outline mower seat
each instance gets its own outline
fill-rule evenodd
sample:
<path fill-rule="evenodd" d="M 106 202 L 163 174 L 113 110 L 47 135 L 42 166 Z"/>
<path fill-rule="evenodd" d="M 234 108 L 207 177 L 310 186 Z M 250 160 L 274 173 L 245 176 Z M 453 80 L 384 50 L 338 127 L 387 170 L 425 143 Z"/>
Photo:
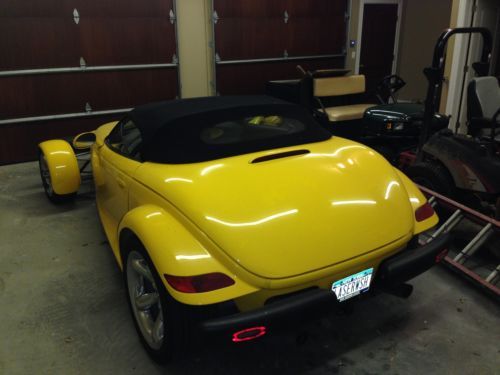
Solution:
<path fill-rule="evenodd" d="M 469 134 L 473 136 L 488 137 L 491 135 L 491 127 L 494 126 L 493 121 L 498 121 L 499 118 L 493 119 L 500 108 L 500 86 L 497 78 L 493 76 L 486 76 L 472 79 L 468 85 L 467 100 L 467 110 L 468 128 Z M 496 128 L 499 128 L 497 124 Z"/>
<path fill-rule="evenodd" d="M 376 105 L 367 103 L 335 106 L 325 106 L 322 99 L 335 97 L 346 96 L 357 94 L 361 94 L 365 92 L 365 79 L 364 75 L 353 75 L 349 76 L 318 78 L 313 78 L 313 94 L 320 105 L 319 111 L 325 114 L 330 122 L 335 122 L 362 119 L 364 114 L 365 110 Z"/>

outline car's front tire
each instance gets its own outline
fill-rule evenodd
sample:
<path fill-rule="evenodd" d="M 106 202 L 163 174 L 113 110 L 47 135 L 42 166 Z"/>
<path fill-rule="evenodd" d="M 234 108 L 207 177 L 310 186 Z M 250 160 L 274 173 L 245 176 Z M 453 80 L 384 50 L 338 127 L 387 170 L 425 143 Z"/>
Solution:
<path fill-rule="evenodd" d="M 189 315 L 184 306 L 177 302 L 169 295 L 143 245 L 136 239 L 132 239 L 127 242 L 124 258 L 124 279 L 126 288 L 127 298 L 137 332 L 146 351 L 158 363 L 166 363 L 185 349 L 189 342 Z"/>
<path fill-rule="evenodd" d="M 58 194 L 54 192 L 52 177 L 49 169 L 47 160 L 45 155 L 42 150 L 39 150 L 39 159 L 38 157 L 40 174 L 42 182 L 43 187 L 46 195 L 51 202 L 56 204 L 60 204 L 69 202 L 74 200 L 76 196 L 76 192 L 68 194 Z"/>

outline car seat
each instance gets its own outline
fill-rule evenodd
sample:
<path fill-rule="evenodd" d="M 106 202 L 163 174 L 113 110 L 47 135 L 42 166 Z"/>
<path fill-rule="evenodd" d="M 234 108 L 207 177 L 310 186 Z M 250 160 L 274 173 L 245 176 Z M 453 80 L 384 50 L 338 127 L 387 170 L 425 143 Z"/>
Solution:
<path fill-rule="evenodd" d="M 499 138 L 492 134 L 492 129 L 497 135 L 500 129 L 498 122 L 500 119 L 500 86 L 497 78 L 493 76 L 486 76 L 473 78 L 468 85 L 467 100 L 467 109 L 468 131 L 470 135 L 481 137 L 492 137 Z"/>

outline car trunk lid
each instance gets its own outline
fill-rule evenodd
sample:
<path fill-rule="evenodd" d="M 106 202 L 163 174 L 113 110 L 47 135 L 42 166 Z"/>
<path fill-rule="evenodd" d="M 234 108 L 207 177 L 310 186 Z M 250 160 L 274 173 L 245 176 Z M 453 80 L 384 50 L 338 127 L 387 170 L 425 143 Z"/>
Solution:
<path fill-rule="evenodd" d="M 407 194 L 393 167 L 377 154 L 365 146 L 334 137 L 329 141 L 245 155 L 190 165 L 163 165 L 146 163 L 138 172 L 138 177 L 176 206 L 238 264 L 258 276 L 269 279 L 278 279 L 296 276 L 336 264 L 376 250 L 405 236 L 413 229 L 413 214 Z"/>

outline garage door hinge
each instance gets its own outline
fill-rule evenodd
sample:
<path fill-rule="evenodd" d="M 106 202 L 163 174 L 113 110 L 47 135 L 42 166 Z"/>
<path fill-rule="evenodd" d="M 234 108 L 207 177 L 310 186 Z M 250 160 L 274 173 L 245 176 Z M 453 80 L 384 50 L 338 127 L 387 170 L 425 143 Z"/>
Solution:
<path fill-rule="evenodd" d="M 174 53 L 172 57 L 172 64 L 178 64 L 179 62 L 178 58 L 175 53 Z"/>
<path fill-rule="evenodd" d="M 78 10 L 75 8 L 73 11 L 73 19 L 75 23 L 76 24 L 78 25 L 80 20 L 80 16 Z"/>
<path fill-rule="evenodd" d="M 215 60 L 217 64 L 219 61 L 220 63 L 221 59 L 218 53 L 215 54 Z"/>
<path fill-rule="evenodd" d="M 284 23 L 287 24 L 289 19 L 289 15 L 287 11 L 285 9 L 284 14 Z"/>
<path fill-rule="evenodd" d="M 88 103 L 90 102 L 86 102 L 85 107 L 85 112 L 89 113 L 92 112 L 92 108 L 90 104 Z"/>
<path fill-rule="evenodd" d="M 212 20 L 214 24 L 217 24 L 218 20 L 220 19 L 216 11 L 214 10 L 212 17 Z"/>
<path fill-rule="evenodd" d="M 344 18 L 347 22 L 350 18 L 350 16 L 348 12 L 345 12 L 344 17 Z"/>
<path fill-rule="evenodd" d="M 86 62 L 84 58 L 82 57 L 80 57 L 80 67 L 82 70 L 86 69 Z"/>
<path fill-rule="evenodd" d="M 176 16 L 173 10 L 171 8 L 169 14 L 170 23 L 173 24 L 176 22 Z"/>
<path fill-rule="evenodd" d="M 289 56 L 289 55 L 286 49 L 285 48 L 283 55 L 283 56 L 286 60 Z"/>

